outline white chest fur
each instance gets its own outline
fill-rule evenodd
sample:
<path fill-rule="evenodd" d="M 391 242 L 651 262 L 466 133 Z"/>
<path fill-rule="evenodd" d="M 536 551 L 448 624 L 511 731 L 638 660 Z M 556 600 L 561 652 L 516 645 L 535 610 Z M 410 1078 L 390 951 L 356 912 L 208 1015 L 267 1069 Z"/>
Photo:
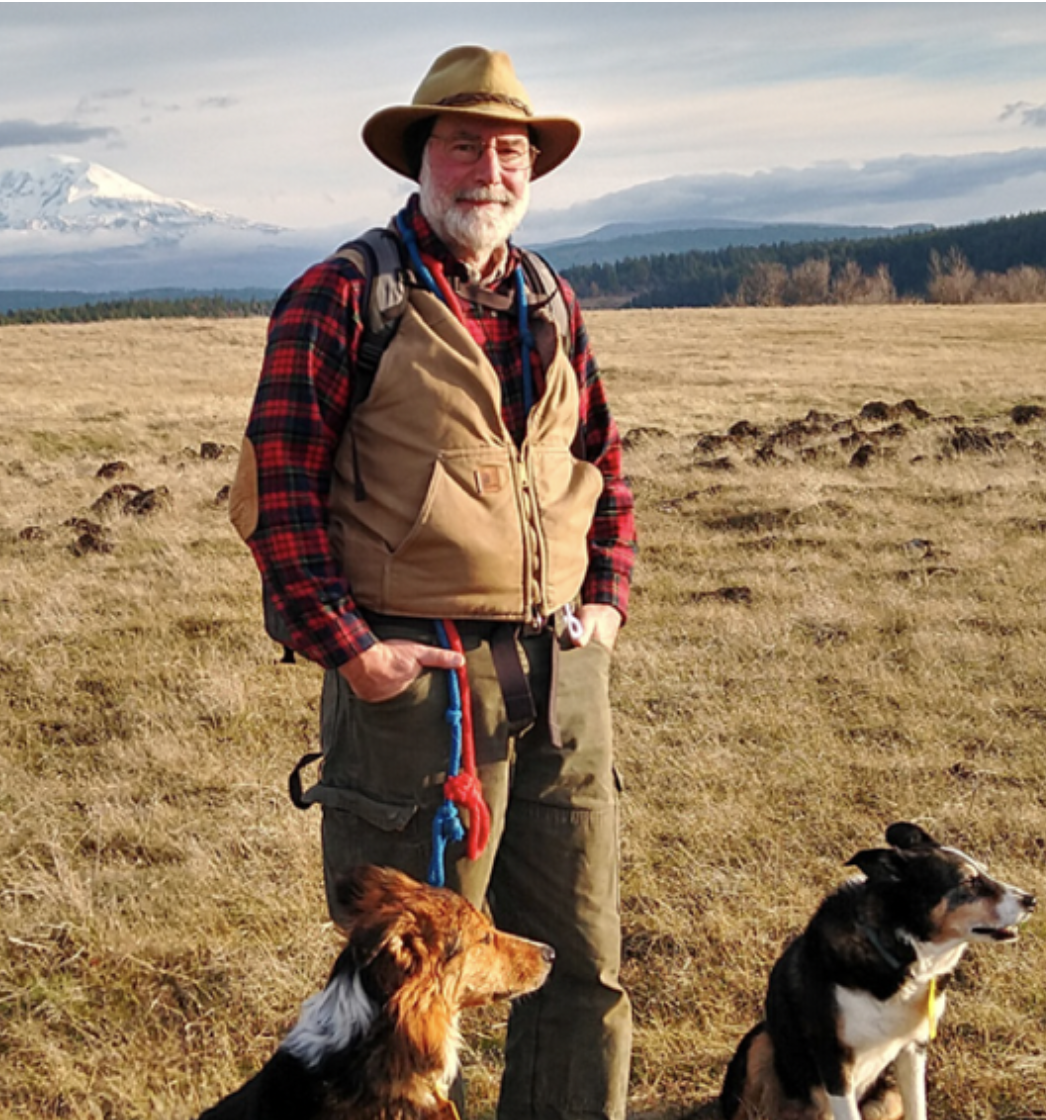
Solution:
<path fill-rule="evenodd" d="M 930 1035 L 930 1026 L 928 1017 L 930 985 L 928 981 L 908 985 L 888 1001 L 880 1001 L 868 993 L 840 987 L 836 989 L 841 1042 L 853 1053 L 852 1077 L 855 1091 L 859 1097 L 897 1057 L 907 1045 L 928 1043 Z M 934 1011 L 938 1018 L 943 1008 L 943 995 L 938 995 Z"/>

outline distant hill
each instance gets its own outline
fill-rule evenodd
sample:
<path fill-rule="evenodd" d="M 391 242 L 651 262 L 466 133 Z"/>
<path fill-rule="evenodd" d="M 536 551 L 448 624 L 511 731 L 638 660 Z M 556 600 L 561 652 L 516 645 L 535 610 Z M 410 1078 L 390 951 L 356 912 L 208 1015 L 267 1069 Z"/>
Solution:
<path fill-rule="evenodd" d="M 709 252 L 734 247 L 770 246 L 778 244 L 827 242 L 841 240 L 867 240 L 932 230 L 932 226 L 920 224 L 898 228 L 800 223 L 776 223 L 711 222 L 688 228 L 636 224 L 607 226 L 584 237 L 536 246 L 558 269 L 567 269 L 579 265 L 619 261 L 624 259 L 694 251 Z"/>
<path fill-rule="evenodd" d="M 833 276 L 849 265 L 868 275 L 886 269 L 899 298 L 926 298 L 934 258 L 958 252 L 976 273 L 1003 273 L 1023 267 L 1046 269 L 1046 213 L 1034 213 L 973 224 L 881 237 L 816 240 L 758 245 L 733 245 L 720 249 L 643 255 L 604 263 L 570 266 L 563 271 L 583 301 L 610 301 L 616 306 L 653 307 L 714 306 L 735 300 L 745 279 L 757 268 L 775 265 L 791 270 L 808 261 L 826 261 Z"/>

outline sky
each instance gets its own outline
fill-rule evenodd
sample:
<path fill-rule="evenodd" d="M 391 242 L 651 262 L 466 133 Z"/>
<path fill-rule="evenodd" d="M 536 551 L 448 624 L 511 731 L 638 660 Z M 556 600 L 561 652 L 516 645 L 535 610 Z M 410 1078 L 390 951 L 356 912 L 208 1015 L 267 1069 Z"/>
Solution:
<path fill-rule="evenodd" d="M 453 45 L 473 43 L 508 51 L 538 113 L 574 115 L 584 126 L 583 142 L 569 162 L 536 185 L 524 232 L 540 239 L 575 236 L 609 222 L 655 220 L 687 207 L 700 217 L 902 225 L 926 221 L 942 226 L 1046 208 L 1046 3 L 487 3 L 0 3 L 0 170 L 28 166 L 56 152 L 96 161 L 161 194 L 293 229 L 344 226 L 349 233 L 389 218 L 411 187 L 372 159 L 359 138 L 364 120 L 384 105 L 407 104 L 434 57 Z"/>

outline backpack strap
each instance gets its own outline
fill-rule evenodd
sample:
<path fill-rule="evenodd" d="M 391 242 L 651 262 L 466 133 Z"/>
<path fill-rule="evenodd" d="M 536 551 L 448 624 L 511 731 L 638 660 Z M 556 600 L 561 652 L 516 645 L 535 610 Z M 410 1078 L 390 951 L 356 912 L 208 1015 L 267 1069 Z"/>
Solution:
<path fill-rule="evenodd" d="M 339 248 L 328 260 L 346 259 L 359 270 L 365 279 L 360 306 L 362 328 L 358 346 L 357 362 L 353 374 L 348 408 L 347 427 L 351 425 L 355 410 L 369 395 L 381 358 L 396 332 L 408 301 L 407 277 L 401 239 L 389 228 L 373 228 Z M 352 444 L 355 496 L 358 501 L 366 500 L 366 492 L 359 468 L 355 439 Z"/>
<path fill-rule="evenodd" d="M 389 228 L 373 228 L 338 249 L 332 259 L 347 259 L 356 265 L 365 278 L 361 308 L 363 331 L 360 341 L 358 367 L 364 369 L 366 377 L 372 377 L 406 307 L 408 295 L 401 239 Z"/>
<path fill-rule="evenodd" d="M 555 327 L 565 354 L 573 361 L 574 355 L 574 341 L 571 329 L 570 311 L 556 271 L 546 259 L 532 250 L 520 248 L 519 251 L 528 283 L 541 301 L 534 310 L 545 310 Z M 572 452 L 579 460 L 584 458 L 584 433 L 580 417 L 571 448 Z"/>
<path fill-rule="evenodd" d="M 573 357 L 573 345 L 569 309 L 556 272 L 546 259 L 532 250 L 518 248 L 526 277 L 529 285 L 539 299 L 535 309 L 546 309 L 555 325 L 565 353 Z"/>

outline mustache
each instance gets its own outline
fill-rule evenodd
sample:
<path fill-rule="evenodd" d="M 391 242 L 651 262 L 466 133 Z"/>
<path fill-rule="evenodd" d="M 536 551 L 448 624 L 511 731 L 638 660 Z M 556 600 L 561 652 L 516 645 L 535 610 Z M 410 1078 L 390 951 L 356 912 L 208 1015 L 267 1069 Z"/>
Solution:
<path fill-rule="evenodd" d="M 508 206 L 512 205 L 516 200 L 510 192 L 503 188 L 492 186 L 473 188 L 457 192 L 454 197 L 455 201 L 490 202 Z"/>

